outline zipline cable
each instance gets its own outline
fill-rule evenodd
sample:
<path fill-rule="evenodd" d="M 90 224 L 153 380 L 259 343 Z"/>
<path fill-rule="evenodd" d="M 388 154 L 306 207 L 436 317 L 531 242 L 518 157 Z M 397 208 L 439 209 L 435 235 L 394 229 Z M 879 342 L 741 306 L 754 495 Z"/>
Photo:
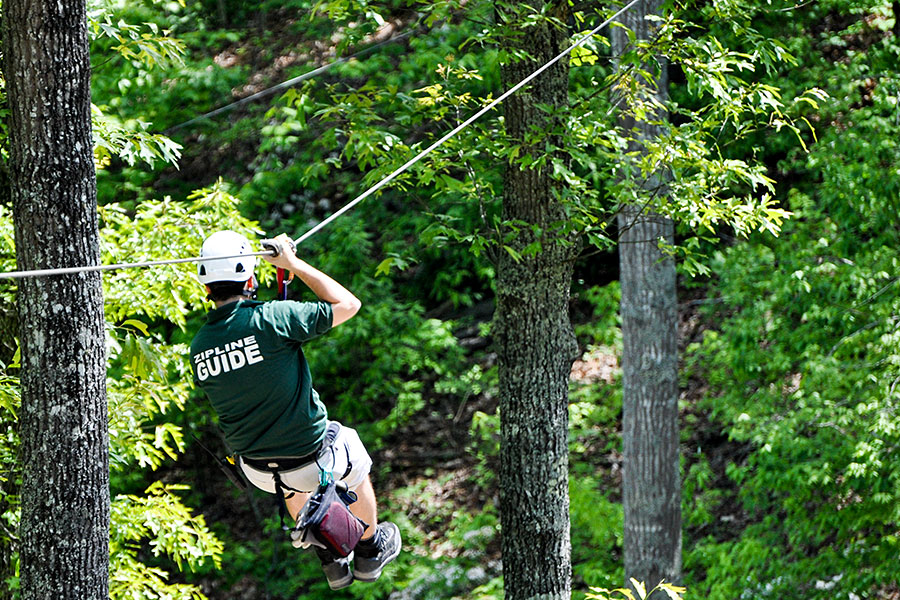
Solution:
<path fill-rule="evenodd" d="M 464 129 L 568 55 L 575 49 L 581 46 L 620 15 L 642 0 L 632 0 L 610 17 L 584 35 L 566 49 L 532 73 L 435 142 L 324 220 L 295 240 L 293 244 L 298 245 L 322 229 L 392 181 L 398 176 Z M 135 263 L 123 263 L 111 265 L 101 265 L 86 267 L 75 267 L 56 269 L 46 269 L 0 273 L 0 279 L 16 279 L 28 277 L 57 275 L 84 272 L 103 271 L 205 261 L 217 259 L 236 258 L 240 256 L 270 256 L 274 254 L 271 250 L 242 255 L 209 257 L 195 257 Z"/>
<path fill-rule="evenodd" d="M 298 245 L 341 216 L 368 197 L 376 192 L 419 161 L 513 94 L 529 83 L 587 41 L 616 18 L 642 0 L 632 0 L 606 20 L 583 36 L 569 47 L 490 103 L 424 150 L 340 209 L 294 241 L 294 245 Z"/>
<path fill-rule="evenodd" d="M 87 266 L 31 270 L 0 273 L 0 279 L 20 279 L 29 277 L 74 274 L 84 272 L 94 272 L 177 264 L 181 263 L 200 262 L 219 259 L 227 259 L 251 256 L 273 256 L 273 251 L 262 251 L 254 253 L 228 256 L 198 257 L 193 257 L 142 262 Z"/>
<path fill-rule="evenodd" d="M 292 87 L 306 80 L 314 77 L 336 66 L 350 61 L 385 45 L 398 42 L 410 36 L 421 28 L 418 25 L 401 34 L 381 41 L 362 49 L 351 55 L 338 59 L 295 77 L 241 99 L 193 118 L 189 120 L 171 127 L 165 130 L 167 134 L 188 126 L 205 119 L 209 119 L 237 107 L 270 95 L 281 90 Z"/>

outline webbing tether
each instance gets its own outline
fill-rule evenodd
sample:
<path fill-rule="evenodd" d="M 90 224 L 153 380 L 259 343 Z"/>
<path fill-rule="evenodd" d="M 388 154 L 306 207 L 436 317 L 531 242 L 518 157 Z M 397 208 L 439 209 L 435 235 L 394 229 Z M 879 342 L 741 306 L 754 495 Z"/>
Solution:
<path fill-rule="evenodd" d="M 278 294 L 278 299 L 283 300 L 287 300 L 287 285 L 293 280 L 294 274 L 286 269 L 278 267 L 276 271 Z"/>

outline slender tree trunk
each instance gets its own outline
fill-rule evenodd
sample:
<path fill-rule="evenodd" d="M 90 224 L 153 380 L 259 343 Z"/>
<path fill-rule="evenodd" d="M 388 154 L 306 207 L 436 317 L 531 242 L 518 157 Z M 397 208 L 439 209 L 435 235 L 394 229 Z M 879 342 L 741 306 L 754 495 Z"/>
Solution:
<path fill-rule="evenodd" d="M 900 38 L 900 0 L 892 0 L 892 10 L 895 20 L 893 30 L 893 34 L 895 38 Z"/>
<path fill-rule="evenodd" d="M 677 400 L 677 315 L 676 274 L 674 260 L 660 252 L 659 241 L 674 243 L 674 227 L 671 220 L 648 211 L 642 206 L 633 204 L 625 207 L 618 219 L 623 341 L 623 435 L 625 464 L 623 478 L 625 568 L 626 584 L 630 578 L 645 582 L 649 589 L 663 580 L 677 584 L 681 579 L 681 485 L 679 469 L 679 434 Z M 660 12 L 661 0 L 646 0 L 621 16 L 622 23 L 634 32 L 638 40 L 651 39 L 652 32 L 646 16 Z M 638 138 L 649 139 L 661 134 L 660 126 L 623 117 L 621 124 L 626 131 L 637 131 Z M 647 196 L 665 194 L 665 175 L 658 173 L 640 173 Z M 664 102 L 668 93 L 664 61 L 653 90 L 648 91 Z M 613 38 L 613 51 L 616 56 L 627 49 L 627 37 L 618 28 Z M 640 150 L 639 143 L 630 150 Z"/>
<path fill-rule="evenodd" d="M 568 506 L 568 378 L 577 349 L 568 314 L 569 291 L 576 248 L 570 240 L 562 240 L 557 224 L 567 218 L 556 193 L 550 167 L 526 170 L 510 164 L 504 176 L 503 220 L 517 222 L 518 232 L 506 242 L 519 253 L 534 242 L 540 242 L 540 252 L 525 255 L 517 261 L 504 251 L 498 262 L 495 328 L 500 371 L 501 456 L 500 483 L 504 585 L 506 600 L 569 600 L 571 587 L 570 540 Z M 564 60 L 536 80 L 531 87 L 505 101 L 506 131 L 512 143 L 520 143 L 532 126 L 542 130 L 559 125 L 558 120 L 537 108 L 537 103 L 562 108 L 568 103 L 568 66 Z M 526 29 L 522 38 L 511 43 L 509 49 L 526 48 L 534 60 L 511 61 L 500 69 L 505 86 L 513 85 L 561 51 L 567 39 L 565 34 L 543 23 Z M 544 141 L 522 150 L 538 158 L 546 150 Z M 564 23 L 567 6 L 565 1 L 553 3 L 552 8 Z M 530 0 L 524 3 L 540 11 L 546 3 Z M 560 148 L 559 140 L 549 139 L 550 144 Z"/>
<path fill-rule="evenodd" d="M 21 591 L 22 599 L 108 599 L 108 539 L 109 523 L 108 444 L 105 381 L 105 343 L 100 274 L 94 273 L 20 280 L 17 305 L 22 353 L 20 430 L 23 477 L 21 492 L 22 514 L 20 527 Z M 18 268 L 29 269 L 99 264 L 99 239 L 90 114 L 90 75 L 85 1 L 3 0 L 3 56 L 10 110 L 10 173 Z"/>
<path fill-rule="evenodd" d="M 226 7 L 224 0 L 217 0 L 217 10 L 219 19 L 222 27 L 225 28 L 228 26 L 228 15 Z"/>

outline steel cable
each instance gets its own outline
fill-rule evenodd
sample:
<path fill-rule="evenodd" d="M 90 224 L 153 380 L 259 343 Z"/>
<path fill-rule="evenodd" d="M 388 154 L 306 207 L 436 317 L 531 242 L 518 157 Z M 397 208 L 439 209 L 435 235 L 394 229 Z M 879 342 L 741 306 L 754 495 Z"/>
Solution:
<path fill-rule="evenodd" d="M 632 0 L 607 19 L 584 35 L 566 49 L 519 82 L 459 125 L 348 203 L 305 233 L 293 241 L 297 246 L 385 186 L 433 151 L 455 136 L 503 101 L 529 83 L 590 39 L 620 15 L 642 0 Z M 207 257 L 197 257 L 107 265 L 34 270 L 0 273 L 0 279 L 19 279 L 28 277 L 45 276 L 146 267 L 232 258 L 243 256 L 271 256 L 275 253 L 269 250 L 242 255 Z"/>

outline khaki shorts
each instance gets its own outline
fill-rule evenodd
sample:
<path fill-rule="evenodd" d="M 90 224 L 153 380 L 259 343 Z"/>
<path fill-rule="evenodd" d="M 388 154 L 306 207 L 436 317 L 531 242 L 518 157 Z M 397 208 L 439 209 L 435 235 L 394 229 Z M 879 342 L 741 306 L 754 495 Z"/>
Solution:
<path fill-rule="evenodd" d="M 355 429 L 342 426 L 330 450 L 323 453 L 317 461 L 295 469 L 279 472 L 284 487 L 303 492 L 313 492 L 320 483 L 320 469 L 330 471 L 335 481 L 344 481 L 352 491 L 363 483 L 371 468 L 372 462 Z M 276 493 L 274 478 L 272 473 L 251 467 L 241 459 L 239 463 L 244 474 L 254 486 L 272 494 Z"/>

